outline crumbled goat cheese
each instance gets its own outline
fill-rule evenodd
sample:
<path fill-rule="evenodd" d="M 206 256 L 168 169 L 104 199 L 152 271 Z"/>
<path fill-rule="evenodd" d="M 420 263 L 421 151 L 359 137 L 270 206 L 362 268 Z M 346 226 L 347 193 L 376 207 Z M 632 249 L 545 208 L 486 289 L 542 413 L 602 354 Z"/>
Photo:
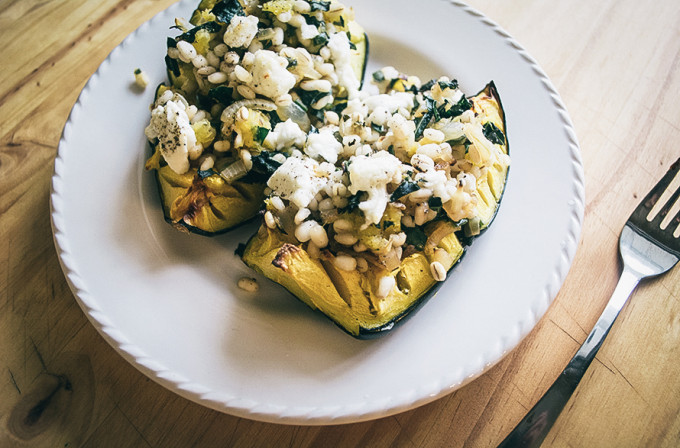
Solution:
<path fill-rule="evenodd" d="M 223 40 L 225 44 L 232 48 L 245 48 L 250 45 L 258 30 L 258 25 L 259 19 L 255 16 L 240 16 L 236 15 L 231 20 L 224 34 Z"/>
<path fill-rule="evenodd" d="M 395 91 L 388 94 L 381 94 L 370 96 L 364 99 L 364 102 L 370 111 L 373 111 L 380 107 L 386 108 L 389 113 L 393 114 L 401 108 L 403 108 L 409 111 L 413 108 L 414 102 L 414 97 L 412 93 L 406 92 L 399 92 Z"/>
<path fill-rule="evenodd" d="M 326 185 L 327 178 L 317 176 L 317 172 L 319 165 L 315 160 L 306 158 L 290 157 L 272 174 L 266 185 L 272 189 L 274 193 L 280 196 L 281 198 L 290 200 L 299 208 L 307 207 L 316 194 Z"/>
<path fill-rule="evenodd" d="M 185 173 L 190 169 L 189 158 L 189 153 L 197 144 L 196 136 L 186 112 L 186 105 L 178 99 L 168 101 L 155 107 L 152 112 L 150 123 L 145 130 L 146 137 L 152 140 L 157 138 L 161 153 L 172 170 L 179 174 Z"/>
<path fill-rule="evenodd" d="M 381 220 L 386 207 L 390 200 L 390 196 L 387 192 L 387 185 L 391 183 L 400 183 L 402 179 L 402 163 L 394 156 L 386 152 L 378 152 L 368 156 L 355 156 L 350 159 L 348 170 L 350 183 L 348 188 L 351 194 L 356 194 L 360 191 L 368 192 L 368 198 L 360 203 L 359 207 L 364 213 L 367 224 L 378 224 Z"/>
<path fill-rule="evenodd" d="M 334 135 L 338 128 L 334 126 L 327 126 L 320 129 L 318 133 L 312 133 L 308 135 L 305 152 L 309 157 L 318 158 L 320 157 L 331 163 L 335 163 L 343 149 L 343 145 L 338 141 Z"/>
<path fill-rule="evenodd" d="M 455 179 L 449 180 L 444 171 L 432 168 L 427 171 L 422 173 L 418 173 L 415 177 L 415 180 L 425 188 L 432 190 L 433 196 L 441 198 L 442 203 L 448 202 L 451 198 L 451 195 L 457 190 L 457 180 Z"/>
<path fill-rule="evenodd" d="M 347 90 L 349 100 L 358 96 L 359 92 L 360 83 L 355 73 L 351 63 L 350 41 L 346 33 L 340 32 L 331 35 L 328 43 L 328 47 L 331 52 L 331 57 L 335 66 L 339 84 Z"/>
<path fill-rule="evenodd" d="M 267 147 L 279 151 L 293 147 L 303 148 L 307 139 L 307 135 L 301 129 L 298 124 L 289 119 L 284 122 L 277 123 L 273 131 L 268 133 L 264 143 Z"/>
<path fill-rule="evenodd" d="M 253 91 L 264 96 L 274 99 L 289 92 L 295 86 L 296 82 L 295 76 L 286 69 L 288 62 L 285 58 L 270 50 L 258 50 L 254 55 L 252 70 L 253 79 L 251 85 Z"/>
<path fill-rule="evenodd" d="M 317 27 L 313 25 L 309 25 L 305 23 L 303 23 L 300 28 L 300 35 L 302 39 L 312 39 L 318 35 L 319 35 L 319 33 Z"/>

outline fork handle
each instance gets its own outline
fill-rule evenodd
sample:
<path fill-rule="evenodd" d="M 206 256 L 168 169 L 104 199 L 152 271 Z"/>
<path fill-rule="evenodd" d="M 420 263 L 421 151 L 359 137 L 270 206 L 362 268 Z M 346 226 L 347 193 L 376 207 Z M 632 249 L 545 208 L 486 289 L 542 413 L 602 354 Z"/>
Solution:
<path fill-rule="evenodd" d="M 569 400 L 602 344 L 622 308 L 641 279 L 640 275 L 631 269 L 624 267 L 616 288 L 603 312 L 585 341 L 560 375 L 549 389 L 506 438 L 500 443 L 499 448 L 518 447 L 539 447 L 547 435 L 563 409 Z"/>

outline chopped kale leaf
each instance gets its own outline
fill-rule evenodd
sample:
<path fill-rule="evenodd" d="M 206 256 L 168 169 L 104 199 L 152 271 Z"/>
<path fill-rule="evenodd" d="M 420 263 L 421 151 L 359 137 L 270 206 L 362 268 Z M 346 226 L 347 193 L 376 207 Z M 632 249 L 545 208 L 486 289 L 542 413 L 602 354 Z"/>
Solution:
<path fill-rule="evenodd" d="M 457 80 L 453 80 L 448 82 L 438 81 L 439 87 L 440 85 L 441 90 L 445 90 L 446 88 L 455 89 L 459 86 Z"/>
<path fill-rule="evenodd" d="M 416 141 L 422 137 L 424 131 L 432 120 L 434 119 L 435 122 L 439 120 L 440 115 L 438 110 L 436 106 L 436 101 L 429 96 L 425 96 L 426 104 L 427 108 L 427 112 L 420 117 L 416 121 L 416 126 L 415 135 Z"/>
<path fill-rule="evenodd" d="M 424 92 L 430 90 L 434 85 L 436 81 L 436 80 L 433 79 L 422 85 L 421 86 L 419 90 L 421 91 L 419 92 Z"/>
<path fill-rule="evenodd" d="M 310 107 L 322 98 L 330 94 L 329 92 L 324 92 L 312 90 L 308 91 L 301 90 L 299 93 L 300 99 L 305 106 L 305 110 L 307 110 L 307 107 Z"/>
<path fill-rule="evenodd" d="M 212 169 L 208 169 L 210 170 L 198 170 L 197 175 L 202 179 L 204 179 L 212 175 L 219 174 Z"/>
<path fill-rule="evenodd" d="M 195 27 L 188 31 L 176 37 L 176 41 L 183 40 L 192 44 L 195 40 L 195 37 L 198 31 L 205 30 L 211 33 L 215 33 L 220 31 L 221 26 L 218 22 L 210 21 Z"/>
<path fill-rule="evenodd" d="M 470 101 L 465 97 L 463 96 L 455 105 L 451 105 L 448 109 L 446 107 L 448 103 L 439 108 L 441 109 L 439 112 L 442 118 L 452 118 L 460 115 L 467 110 L 471 109 L 472 105 Z"/>
<path fill-rule="evenodd" d="M 337 210 L 341 213 L 350 213 L 356 210 L 358 210 L 361 212 L 359 208 L 359 205 L 361 201 L 360 198 L 360 194 L 362 193 L 357 193 L 357 194 L 350 196 L 348 200 L 348 205 L 344 208 Z"/>
<path fill-rule="evenodd" d="M 429 198 L 428 203 L 429 208 L 436 211 L 437 210 L 443 206 L 441 198 L 433 196 Z"/>
<path fill-rule="evenodd" d="M 505 137 L 503 133 L 493 122 L 488 122 L 483 125 L 483 133 L 486 138 L 491 142 L 495 144 L 503 145 L 505 142 Z"/>
<path fill-rule="evenodd" d="M 238 0 L 223 0 L 218 3 L 212 8 L 212 12 L 216 17 L 219 22 L 229 25 L 231 21 L 234 16 L 245 16 L 245 13 L 241 4 Z"/>
<path fill-rule="evenodd" d="M 216 101 L 225 106 L 231 104 L 233 101 L 232 93 L 233 95 L 233 88 L 225 86 L 219 86 L 210 89 L 208 93 L 208 97 Z"/>
<path fill-rule="evenodd" d="M 165 58 L 166 66 L 169 73 L 171 72 L 174 76 L 179 77 L 181 73 L 180 70 L 177 60 L 170 58 L 170 56 L 166 55 Z"/>
<path fill-rule="evenodd" d="M 312 43 L 316 46 L 322 46 L 328 43 L 329 39 L 329 37 L 327 33 L 323 32 L 316 36 L 312 39 Z"/>
<path fill-rule="evenodd" d="M 371 128 L 377 132 L 381 134 L 385 132 L 385 129 L 383 125 L 378 125 L 374 123 L 371 123 Z"/>
<path fill-rule="evenodd" d="M 268 128 L 264 127 L 257 127 L 257 129 L 254 136 L 256 142 L 260 143 L 258 144 L 263 144 L 263 143 L 270 131 Z"/>
<path fill-rule="evenodd" d="M 243 180 L 253 182 L 266 182 L 281 164 L 272 158 L 275 153 L 267 151 L 262 151 L 259 155 L 251 157 L 253 165 L 251 169 Z"/>
<path fill-rule="evenodd" d="M 311 11 L 325 11 L 325 12 L 329 11 L 330 3 L 330 1 L 314 0 L 307 0 L 311 7 Z"/>
<path fill-rule="evenodd" d="M 409 228 L 404 226 L 403 230 L 406 234 L 406 245 L 413 245 L 416 250 L 423 250 L 425 245 L 427 241 L 427 236 L 421 228 L 417 227 Z"/>
<path fill-rule="evenodd" d="M 420 189 L 420 186 L 415 182 L 408 180 L 403 180 L 400 184 L 394 191 L 391 195 L 390 200 L 393 202 L 398 200 L 404 196 L 415 191 Z"/>

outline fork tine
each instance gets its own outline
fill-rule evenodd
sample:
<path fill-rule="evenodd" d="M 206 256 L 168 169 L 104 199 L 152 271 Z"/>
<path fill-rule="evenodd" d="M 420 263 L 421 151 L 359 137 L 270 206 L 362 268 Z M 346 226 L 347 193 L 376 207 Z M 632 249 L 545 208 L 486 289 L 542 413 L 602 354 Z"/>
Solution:
<path fill-rule="evenodd" d="M 673 207 L 680 196 L 680 188 L 676 188 L 676 189 L 672 194 L 670 198 L 662 205 L 662 207 L 651 221 L 652 223 L 657 224 L 661 224 L 665 220 L 667 216 L 671 211 L 672 207 Z"/>
<path fill-rule="evenodd" d="M 640 223 L 647 221 L 647 217 L 654 206 L 667 188 L 673 180 L 680 169 L 680 159 L 677 159 L 671 166 L 667 172 L 663 177 L 645 197 L 640 203 L 631 216 L 630 220 Z"/>

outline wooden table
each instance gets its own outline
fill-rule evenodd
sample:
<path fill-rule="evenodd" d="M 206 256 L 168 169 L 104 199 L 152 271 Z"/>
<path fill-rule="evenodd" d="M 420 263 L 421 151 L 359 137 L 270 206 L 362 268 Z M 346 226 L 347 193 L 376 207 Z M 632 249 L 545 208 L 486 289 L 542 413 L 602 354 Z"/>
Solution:
<path fill-rule="evenodd" d="M 515 0 L 471 0 L 474 6 L 499 23 L 537 59 L 559 90 L 574 122 L 585 167 L 587 200 L 582 237 L 572 268 L 555 302 L 530 335 L 510 354 L 474 382 L 437 401 L 408 412 L 368 422 L 338 426 L 312 427 L 266 424 L 225 415 L 190 402 L 156 384 L 125 361 L 100 336 L 77 305 L 61 272 L 52 240 L 49 213 L 49 185 L 61 130 L 81 88 L 109 52 L 139 25 L 173 1 L 117 0 L 89 1 L 0 0 L 1 65 L 0 80 L 0 446 L 78 447 L 307 446 L 384 447 L 496 446 L 555 379 L 590 330 L 612 292 L 620 272 L 616 244 L 621 227 L 638 201 L 680 154 L 680 3 L 675 0 L 576 0 L 572 2 Z M 606 447 L 679 446 L 680 439 L 680 269 L 639 286 L 549 437 L 544 446 Z"/>

